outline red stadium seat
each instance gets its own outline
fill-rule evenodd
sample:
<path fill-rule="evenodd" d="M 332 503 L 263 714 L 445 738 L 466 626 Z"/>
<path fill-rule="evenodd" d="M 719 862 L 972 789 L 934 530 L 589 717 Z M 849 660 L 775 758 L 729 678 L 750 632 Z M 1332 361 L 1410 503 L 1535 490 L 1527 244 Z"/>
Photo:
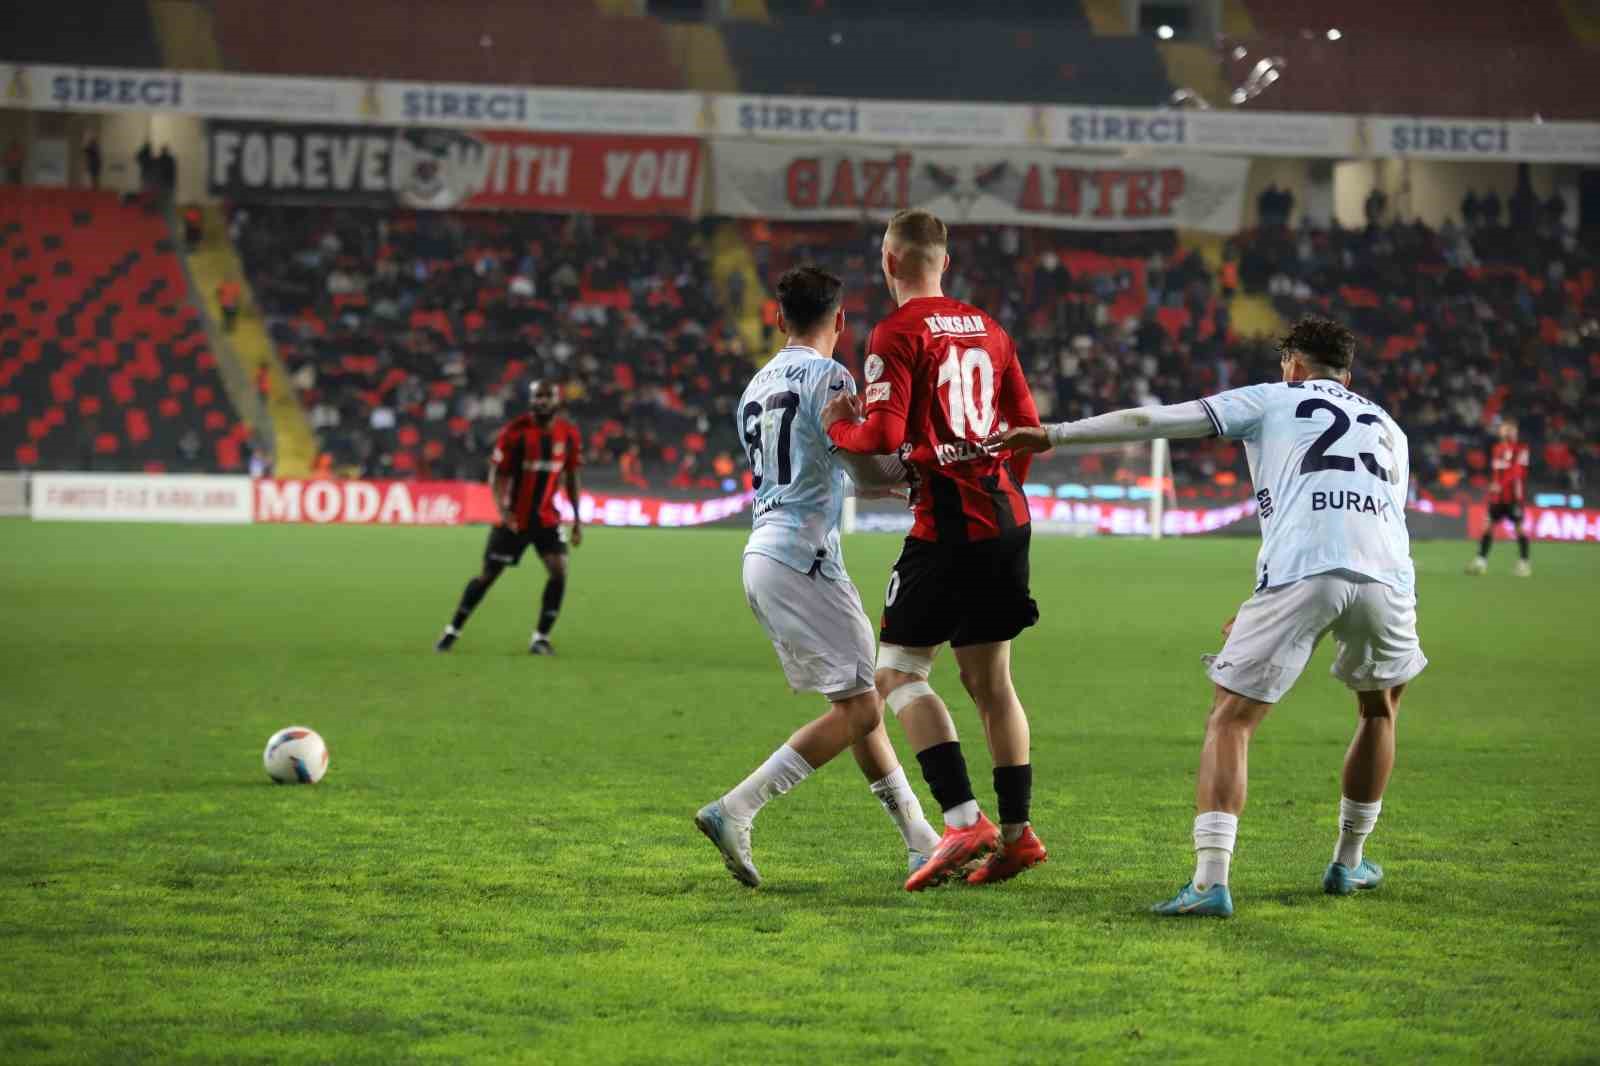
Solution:
<path fill-rule="evenodd" d="M 100 413 L 101 409 L 101 402 L 99 398 L 93 395 L 80 397 L 78 403 L 78 411 L 81 416 L 91 416 Z"/>
<path fill-rule="evenodd" d="M 226 427 L 228 420 L 225 413 L 216 409 L 211 409 L 206 411 L 203 417 L 203 424 L 206 429 L 212 431 L 219 431 Z"/>
<path fill-rule="evenodd" d="M 94 450 L 96 454 L 107 455 L 115 454 L 119 449 L 119 442 L 117 437 L 110 433 L 102 433 L 97 435 L 94 441 Z"/>
<path fill-rule="evenodd" d="M 14 451 L 16 461 L 20 467 L 31 467 L 37 465 L 39 460 L 39 453 L 34 444 L 19 444 Z"/>
<path fill-rule="evenodd" d="M 181 405 L 177 399 L 169 396 L 160 400 L 158 404 L 158 412 L 164 418 L 177 418 L 181 412 Z"/>

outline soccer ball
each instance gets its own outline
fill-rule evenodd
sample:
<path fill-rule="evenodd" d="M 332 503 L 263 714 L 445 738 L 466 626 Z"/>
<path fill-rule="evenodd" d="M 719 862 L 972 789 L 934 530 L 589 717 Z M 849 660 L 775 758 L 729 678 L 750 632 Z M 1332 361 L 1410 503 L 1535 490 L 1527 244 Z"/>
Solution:
<path fill-rule="evenodd" d="M 277 732 L 270 737 L 264 750 L 263 761 L 267 773 L 277 783 L 315 784 L 325 775 L 329 762 L 329 752 L 323 739 L 313 730 L 300 726 L 291 726 Z"/>

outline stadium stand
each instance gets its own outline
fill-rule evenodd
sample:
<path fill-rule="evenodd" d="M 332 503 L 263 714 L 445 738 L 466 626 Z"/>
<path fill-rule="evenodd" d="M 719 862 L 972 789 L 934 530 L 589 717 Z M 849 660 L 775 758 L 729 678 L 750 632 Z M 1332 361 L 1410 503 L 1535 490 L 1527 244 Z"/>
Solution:
<path fill-rule="evenodd" d="M 339 466 L 398 476 L 480 477 L 492 434 L 532 376 L 563 380 L 600 476 L 686 488 L 718 486 L 740 469 L 730 410 L 747 369 L 747 348 L 733 328 L 734 311 L 710 283 L 702 229 L 663 221 L 598 223 L 543 216 L 417 215 L 254 208 L 240 228 L 247 266 L 324 447 Z M 1229 295 L 1260 292 L 1288 319 L 1313 310 L 1351 322 L 1363 338 L 1356 385 L 1389 406 L 1409 433 L 1420 490 L 1439 499 L 1483 489 L 1487 426 L 1503 412 L 1516 418 L 1537 452 L 1536 482 L 1569 492 L 1600 470 L 1600 355 L 1592 354 L 1600 308 L 1594 263 L 1553 229 L 1525 236 L 1503 227 L 1434 231 L 1410 224 L 1358 230 L 1258 229 L 1229 242 L 1220 270 L 1167 234 L 1092 236 L 1045 230 L 961 227 L 955 231 L 948 291 L 992 311 L 1016 336 L 1043 416 L 1058 421 L 1158 399 L 1169 402 L 1277 376 L 1277 358 L 1268 341 L 1235 335 Z M 848 330 L 839 358 L 859 374 L 867 328 L 890 310 L 878 270 L 877 228 L 866 224 L 742 224 L 756 276 L 768 281 L 796 261 L 820 261 L 846 278 Z M 1176 452 L 1178 495 L 1201 502 L 1238 499 L 1249 491 L 1243 449 L 1228 441 L 1189 444 Z M 1035 477 L 1130 479 L 1142 474 L 1074 463 L 1071 474 L 1044 461 Z M 759 356 L 783 339 L 763 336 Z"/>
<path fill-rule="evenodd" d="M 1265 56 L 1284 59 L 1283 77 L 1249 105 L 1263 109 L 1524 119 L 1536 113 L 1547 119 L 1589 119 L 1593 100 L 1600 97 L 1600 77 L 1591 52 L 1579 44 L 1558 0 L 1530 0 L 1516 5 L 1516 18 L 1507 18 L 1507 6 L 1499 3 L 1397 4 L 1376 0 L 1350 0 L 1332 9 L 1316 0 L 1246 0 L 1258 34 L 1234 43 L 1245 53 L 1227 52 L 1222 59 L 1230 82 L 1241 85 L 1252 66 Z M 1328 29 L 1338 29 L 1338 40 L 1328 40 Z"/>
<path fill-rule="evenodd" d="M 1503 413 L 1515 418 L 1538 452 L 1535 481 L 1568 492 L 1600 470 L 1600 354 L 1594 354 L 1600 306 L 1594 262 L 1580 246 L 1549 225 L 1527 231 L 1485 226 L 1473 232 L 1397 224 L 1359 230 L 1259 229 L 1229 243 L 1221 270 L 1213 270 L 1193 251 L 1174 245 L 1171 234 L 1088 239 L 1045 230 L 957 228 L 947 291 L 989 309 L 1016 337 L 1043 416 L 1060 421 L 1156 400 L 1171 402 L 1278 376 L 1277 355 L 1266 341 L 1236 336 L 1227 292 L 1236 273 L 1239 292 L 1266 293 L 1285 319 L 1318 312 L 1349 322 L 1363 338 L 1355 385 L 1388 406 L 1411 437 L 1414 471 L 1424 492 L 1441 498 L 1485 488 L 1487 426 Z M 890 309 L 878 272 L 876 227 L 836 226 L 749 226 L 759 268 L 768 278 L 803 258 L 825 262 L 848 280 L 850 313 L 859 324 L 875 321 Z M 1173 455 L 1180 498 L 1229 499 L 1247 494 L 1249 481 L 1242 449 L 1228 441 L 1187 444 Z M 841 346 L 847 363 L 860 358 L 862 333 Z M 1048 460 L 1035 467 L 1037 479 L 1056 477 Z"/>
<path fill-rule="evenodd" d="M 1143 37 L 1094 37 L 1081 16 L 1031 22 L 920 17 L 912 22 L 882 15 L 870 18 L 796 17 L 774 19 L 769 23 L 728 23 L 723 33 L 742 88 L 748 92 L 894 99 L 908 97 L 906 70 L 938 73 L 917 81 L 917 97 L 950 101 L 1036 101 L 1108 106 L 1152 106 L 1163 102 L 1172 90 L 1152 41 Z"/>
<path fill-rule="evenodd" d="M 495 432 L 523 402 L 522 388 L 535 377 L 562 381 L 570 408 L 588 436 L 588 455 L 598 474 L 641 485 L 718 488 L 735 475 L 732 409 L 749 373 L 749 354 L 712 295 L 705 237 L 694 225 L 658 220 L 628 222 L 541 215 L 398 213 L 254 207 L 234 214 L 233 226 L 254 291 L 331 465 L 376 476 L 481 478 Z"/>
<path fill-rule="evenodd" d="M 289 0 L 265 6 L 248 0 L 216 0 L 215 25 L 222 54 L 229 69 L 256 73 L 553 86 L 604 86 L 665 90 L 686 88 L 661 23 L 654 19 L 603 15 L 588 4 L 509 4 L 485 0 L 457 0 L 448 4 L 411 0 L 382 4 L 328 4 L 312 0 Z"/>
<path fill-rule="evenodd" d="M 243 468 L 249 432 L 230 407 L 198 312 L 189 302 L 186 278 L 163 216 L 138 203 L 123 203 L 113 194 L 88 191 L 0 188 L 0 262 L 5 280 L 4 305 L 0 309 L 0 456 L 16 468 L 151 471 L 233 471 Z"/>
<path fill-rule="evenodd" d="M 53 0 L 49 3 L 19 3 L 6 5 L 4 50 L 6 61 L 26 64 L 70 62 L 76 64 L 142 68 L 162 66 L 162 55 L 145 3 L 140 0 Z"/>

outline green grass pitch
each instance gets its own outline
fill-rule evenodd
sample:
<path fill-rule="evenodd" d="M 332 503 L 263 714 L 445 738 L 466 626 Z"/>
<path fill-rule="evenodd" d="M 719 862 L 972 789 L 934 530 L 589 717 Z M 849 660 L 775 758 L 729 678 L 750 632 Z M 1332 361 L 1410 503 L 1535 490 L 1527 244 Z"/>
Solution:
<path fill-rule="evenodd" d="M 1254 541 L 1037 540 L 1033 567 L 1044 620 L 1018 643 L 1015 677 L 1034 724 L 1035 820 L 1052 861 L 1010 885 L 906 895 L 900 842 L 847 757 L 768 808 L 755 827 L 763 889 L 737 886 L 689 821 L 696 807 L 733 784 L 822 704 L 790 694 L 738 588 L 739 532 L 596 531 L 578 553 L 554 660 L 524 653 L 543 575 L 535 563 L 506 575 L 449 657 L 429 649 L 480 553 L 483 530 L 42 525 L 0 522 L 0 1061 L 7 1062 L 1124 1062 L 1594 1062 L 1600 1054 L 1600 818 L 1600 701 L 1594 625 L 1600 550 L 1539 546 L 1532 581 L 1509 576 L 1515 549 L 1499 547 L 1488 578 L 1463 577 L 1467 544 L 1420 544 L 1421 634 L 1433 665 L 1405 697 L 1397 771 L 1370 852 L 1390 873 L 1378 894 L 1330 900 L 1317 887 L 1334 839 L 1340 760 L 1353 723 L 1353 699 L 1327 677 L 1328 647 L 1258 735 L 1234 872 L 1236 920 L 1158 921 L 1144 911 L 1189 876 L 1192 772 L 1209 691 L 1197 661 L 1250 584 Z M 334 752 L 329 777 L 317 788 L 271 786 L 259 763 L 266 736 L 289 723 L 320 729 Z M 981 801 L 994 804 L 978 722 L 945 657 L 933 679 L 956 711 Z M 868 605 L 878 600 L 897 539 L 861 535 L 846 550 Z"/>

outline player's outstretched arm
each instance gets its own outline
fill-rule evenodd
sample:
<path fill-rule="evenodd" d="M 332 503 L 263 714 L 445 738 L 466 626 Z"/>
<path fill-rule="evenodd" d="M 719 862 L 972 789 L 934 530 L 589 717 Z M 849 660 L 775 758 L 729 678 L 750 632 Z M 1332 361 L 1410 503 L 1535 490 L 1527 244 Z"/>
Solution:
<path fill-rule="evenodd" d="M 1173 439 L 1201 438 L 1215 435 L 1217 431 L 1215 423 L 1199 400 L 1180 404 L 1126 409 L 1072 422 L 1036 427 L 1016 427 L 991 435 L 984 444 L 992 452 L 1039 453 L 1064 444 L 1099 444 L 1124 443 L 1162 438 Z"/>
<path fill-rule="evenodd" d="M 855 486 L 857 496 L 869 498 L 904 495 L 908 488 L 908 473 L 905 465 L 897 455 L 862 455 L 838 449 L 834 454 L 844 468 Z"/>

